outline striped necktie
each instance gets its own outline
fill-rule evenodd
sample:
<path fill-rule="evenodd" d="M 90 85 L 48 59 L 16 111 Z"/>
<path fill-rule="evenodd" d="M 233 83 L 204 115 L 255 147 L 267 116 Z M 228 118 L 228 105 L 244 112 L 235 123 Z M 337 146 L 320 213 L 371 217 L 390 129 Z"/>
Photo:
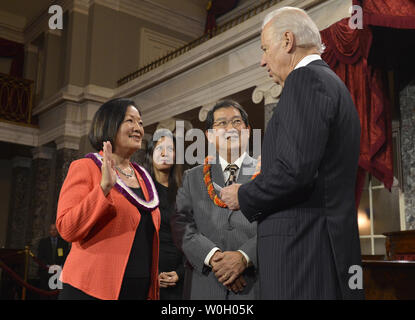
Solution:
<path fill-rule="evenodd" d="M 230 171 L 230 175 L 225 185 L 228 186 L 236 182 L 236 171 L 239 169 L 237 165 L 233 164 L 229 164 L 225 169 L 225 171 Z"/>

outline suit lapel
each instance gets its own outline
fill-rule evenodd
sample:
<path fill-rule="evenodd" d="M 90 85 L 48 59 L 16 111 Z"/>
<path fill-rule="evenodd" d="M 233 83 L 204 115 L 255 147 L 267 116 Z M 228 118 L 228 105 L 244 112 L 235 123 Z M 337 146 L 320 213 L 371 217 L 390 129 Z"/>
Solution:
<path fill-rule="evenodd" d="M 224 187 L 225 183 L 221 165 L 220 164 L 219 159 L 217 159 L 216 163 L 211 166 L 212 181 L 219 185 L 219 186 Z"/>
<path fill-rule="evenodd" d="M 245 157 L 241 167 L 238 174 L 237 183 L 239 184 L 243 184 L 249 182 L 251 178 L 254 173 L 254 167 L 255 169 L 254 163 L 254 159 L 252 158 L 247 154 Z"/>
<path fill-rule="evenodd" d="M 238 174 L 237 183 L 242 184 L 249 182 L 251 178 L 254 173 L 253 171 L 255 167 L 254 159 L 247 154 L 243 162 Z M 219 186 L 224 187 L 225 185 L 224 175 L 220 163 L 219 159 L 217 157 L 216 163 L 212 164 L 211 171 L 212 177 L 212 181 L 218 184 Z"/>

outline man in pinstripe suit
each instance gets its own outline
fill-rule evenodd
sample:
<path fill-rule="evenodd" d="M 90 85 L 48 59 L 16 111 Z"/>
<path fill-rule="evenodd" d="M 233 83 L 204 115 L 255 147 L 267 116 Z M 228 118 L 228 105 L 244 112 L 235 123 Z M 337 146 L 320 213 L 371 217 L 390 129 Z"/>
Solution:
<path fill-rule="evenodd" d="M 256 223 L 250 224 L 240 211 L 233 211 L 215 204 L 207 190 L 204 164 L 185 171 L 182 187 L 179 189 L 176 201 L 177 205 L 176 211 L 171 220 L 173 235 L 176 244 L 184 253 L 189 263 L 186 268 L 185 283 L 185 298 L 196 299 L 227 300 L 257 299 L 259 295 L 258 283 L 256 274 L 257 264 L 257 254 Z M 249 141 L 249 129 L 248 116 L 244 110 L 237 102 L 230 100 L 219 101 L 209 112 L 206 121 L 206 135 L 210 143 L 216 147 L 216 161 L 210 167 L 211 179 L 216 184 L 218 189 L 235 182 L 242 184 L 248 182 L 255 171 L 257 161 L 249 156 L 245 151 Z"/>
<path fill-rule="evenodd" d="M 223 189 L 220 195 L 232 210 L 239 208 L 250 222 L 258 221 L 258 257 L 261 292 L 261 299 L 359 299 L 364 297 L 363 289 L 349 284 L 353 274 L 349 274 L 350 266 L 361 265 L 361 260 L 354 192 L 359 153 L 360 133 L 360 121 L 349 92 L 344 84 L 320 57 L 323 47 L 317 26 L 302 9 L 286 7 L 272 12 L 265 18 L 261 38 L 263 53 L 261 66 L 266 67 L 273 80 L 283 86 L 280 100 L 265 133 L 262 151 L 262 172 L 251 182 L 240 186 L 236 184 Z"/>

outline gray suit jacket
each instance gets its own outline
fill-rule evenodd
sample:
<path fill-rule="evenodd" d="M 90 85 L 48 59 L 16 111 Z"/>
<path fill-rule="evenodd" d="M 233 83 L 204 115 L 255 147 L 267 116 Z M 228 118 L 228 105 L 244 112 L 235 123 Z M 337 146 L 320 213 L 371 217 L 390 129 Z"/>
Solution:
<path fill-rule="evenodd" d="M 173 232 L 173 238 L 176 244 L 184 253 L 188 261 L 186 269 L 185 291 L 190 299 L 212 299 L 225 300 L 256 299 L 260 296 L 256 272 L 257 268 L 257 223 L 249 223 L 240 211 L 234 211 L 216 206 L 209 196 L 203 178 L 203 164 L 184 172 L 183 185 L 178 191 L 176 202 L 176 212 L 171 219 L 171 224 Z M 205 258 L 214 247 L 218 247 L 223 251 L 233 251 L 242 250 L 248 255 L 253 265 L 245 270 L 244 277 L 248 284 L 241 293 L 235 294 L 229 291 L 219 282 L 210 268 L 204 265 Z M 248 183 L 257 164 L 256 160 L 246 155 L 238 174 L 237 183 Z M 216 164 L 212 164 L 212 180 L 222 187 L 225 183 L 219 160 Z"/>

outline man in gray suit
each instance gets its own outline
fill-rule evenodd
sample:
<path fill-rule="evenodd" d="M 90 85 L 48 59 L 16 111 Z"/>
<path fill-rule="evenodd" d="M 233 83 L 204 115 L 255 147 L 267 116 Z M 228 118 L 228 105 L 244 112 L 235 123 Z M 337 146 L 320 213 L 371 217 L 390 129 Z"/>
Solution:
<path fill-rule="evenodd" d="M 243 184 L 249 181 L 256 169 L 257 161 L 249 156 L 245 151 L 249 140 L 249 129 L 248 116 L 244 109 L 236 102 L 231 100 L 226 100 L 218 102 L 208 114 L 206 121 L 206 136 L 208 140 L 216 149 L 216 155 L 212 157 L 213 163 L 198 166 L 186 171 L 183 178 L 183 186 L 179 189 L 176 201 L 177 205 L 176 213 L 172 218 L 173 237 L 177 245 L 184 253 L 188 261 L 185 279 L 185 295 L 191 299 L 207 299 L 226 300 L 257 299 L 259 294 L 256 272 L 257 268 L 257 260 L 256 223 L 249 223 L 239 210 L 234 211 L 222 206 L 221 199 L 214 196 L 219 194 L 222 187 L 234 183 Z M 212 181 L 211 192 L 207 192 Z"/>

